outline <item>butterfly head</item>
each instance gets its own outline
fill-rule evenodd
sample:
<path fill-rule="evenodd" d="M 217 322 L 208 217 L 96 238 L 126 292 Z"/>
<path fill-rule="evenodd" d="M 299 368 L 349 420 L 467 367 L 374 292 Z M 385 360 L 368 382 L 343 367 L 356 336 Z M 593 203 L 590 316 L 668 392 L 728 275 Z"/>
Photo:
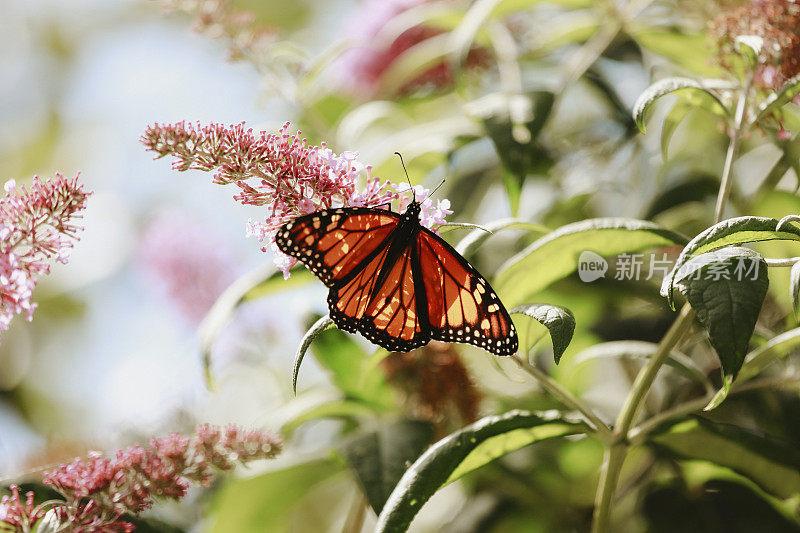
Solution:
<path fill-rule="evenodd" d="M 414 219 L 418 219 L 421 211 L 421 203 L 415 200 L 417 199 L 413 199 L 406 209 L 403 214 L 404 218 Z"/>

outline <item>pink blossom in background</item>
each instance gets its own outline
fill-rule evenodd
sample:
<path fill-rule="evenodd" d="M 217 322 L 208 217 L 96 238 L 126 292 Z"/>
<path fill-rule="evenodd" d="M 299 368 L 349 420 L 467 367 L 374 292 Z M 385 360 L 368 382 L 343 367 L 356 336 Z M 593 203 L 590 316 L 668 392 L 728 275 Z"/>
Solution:
<path fill-rule="evenodd" d="M 209 228 L 203 227 L 200 221 L 188 215 L 177 212 L 166 212 L 159 215 L 147 225 L 140 239 L 138 258 L 142 267 L 160 290 L 166 294 L 180 313 L 193 324 L 199 323 L 222 292 L 240 273 L 233 253 L 221 238 Z"/>
<path fill-rule="evenodd" d="M 215 171 L 214 182 L 222 185 L 235 184 L 241 189 L 233 198 L 244 204 L 264 207 L 267 215 L 261 221 L 249 220 L 247 227 L 247 236 L 255 236 L 263 244 L 262 251 L 273 250 L 277 267 L 288 277 L 289 270 L 297 261 L 279 252 L 274 243 L 274 235 L 282 225 L 298 216 L 326 208 L 346 206 L 381 206 L 410 195 L 408 188 L 401 194 L 388 181 L 382 182 L 372 174 L 372 168 L 358 161 L 358 154 L 354 152 L 333 153 L 325 143 L 310 146 L 299 132 L 290 135 L 288 122 L 276 133 L 262 131 L 257 133 L 241 124 L 228 126 L 213 124 L 204 127 L 181 122 L 173 125 L 155 125 L 147 128 L 142 138 L 142 143 L 159 157 L 174 156 L 173 168 L 182 171 L 193 169 Z M 430 203 L 424 205 L 421 218 L 425 224 L 441 223 L 448 211 Z"/>
<path fill-rule="evenodd" d="M 33 506 L 33 492 L 27 493 L 25 503 L 21 502 L 17 487 L 12 486 L 12 495 L 3 497 L 0 503 L 0 530 L 9 530 L 18 533 L 26 533 L 41 520 L 51 520 L 52 529 L 80 533 L 129 532 L 135 529 L 131 523 L 121 519 L 125 513 L 136 515 L 152 507 L 157 499 L 178 500 L 185 496 L 190 484 L 208 486 L 214 478 L 217 470 L 229 470 L 240 464 L 273 457 L 281 451 L 282 441 L 270 432 L 261 430 L 247 430 L 234 425 L 224 428 L 200 425 L 190 437 L 173 434 L 163 438 L 151 440 L 149 448 L 136 445 L 117 452 L 113 458 L 107 458 L 98 453 L 93 453 L 86 459 L 77 459 L 44 474 L 43 482 L 62 494 L 66 501 L 51 502 L 47 509 Z"/>
<path fill-rule="evenodd" d="M 0 200 L 0 331 L 8 329 L 10 321 L 17 314 L 25 314 L 27 320 L 31 320 L 36 304 L 31 301 L 32 293 L 39 276 L 49 273 L 51 259 L 66 264 L 80 228 L 72 222 L 79 217 L 89 195 L 78 182 L 78 178 L 65 178 L 59 173 L 54 178 L 43 181 L 35 176 L 29 190 L 11 180 L 4 185 L 5 194 Z"/>
<path fill-rule="evenodd" d="M 404 12 L 434 0 L 369 0 L 364 2 L 354 16 L 352 25 L 353 31 L 349 38 L 354 41 L 353 47 L 344 54 L 337 63 L 336 74 L 340 83 L 344 88 L 365 99 L 374 98 L 380 90 L 381 78 L 397 59 L 414 46 L 432 37 L 442 34 L 445 31 L 431 26 L 421 25 L 407 29 L 388 45 L 383 43 L 380 34 L 390 21 Z M 425 68 L 402 86 L 393 88 L 397 94 L 406 94 L 424 86 L 439 88 L 451 86 L 454 80 L 453 67 L 444 60 Z M 470 50 L 466 62 L 468 67 L 484 67 L 488 62 L 488 53 L 485 49 L 476 47 Z"/>

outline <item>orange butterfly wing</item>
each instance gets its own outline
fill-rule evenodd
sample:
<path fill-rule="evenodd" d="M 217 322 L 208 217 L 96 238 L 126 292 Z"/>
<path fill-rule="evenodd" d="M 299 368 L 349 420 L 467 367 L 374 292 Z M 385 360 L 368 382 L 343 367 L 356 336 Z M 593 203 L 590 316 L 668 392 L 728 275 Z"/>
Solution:
<path fill-rule="evenodd" d="M 432 338 L 443 341 L 473 344 L 497 355 L 512 355 L 518 350 L 518 339 L 514 325 L 507 311 L 488 282 L 462 257 L 448 244 L 429 230 L 423 228 L 418 237 L 420 263 L 426 296 L 428 321 L 430 322 Z"/>
<path fill-rule="evenodd" d="M 397 228 L 399 221 L 399 216 L 391 211 L 368 208 L 340 208 L 321 211 L 302 216 L 284 225 L 276 235 L 276 243 L 280 250 L 302 262 L 329 287 L 351 274 L 353 270 L 386 243 L 393 230 Z"/>

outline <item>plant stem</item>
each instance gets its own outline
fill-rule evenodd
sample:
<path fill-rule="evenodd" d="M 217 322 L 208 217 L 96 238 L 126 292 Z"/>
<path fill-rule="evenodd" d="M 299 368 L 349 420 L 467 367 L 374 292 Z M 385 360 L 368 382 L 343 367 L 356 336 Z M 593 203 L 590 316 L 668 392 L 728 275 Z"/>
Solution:
<path fill-rule="evenodd" d="M 636 377 L 631 391 L 619 414 L 613 433 L 616 441 L 611 447 L 607 448 L 601 470 L 600 480 L 596 497 L 592 531 L 597 533 L 607 531 L 611 505 L 619 476 L 628 449 L 627 435 L 634 421 L 643 400 L 647 394 L 659 370 L 677 344 L 689 327 L 694 316 L 694 312 L 689 305 L 685 304 L 678 316 L 659 345 L 655 353 Z"/>
<path fill-rule="evenodd" d="M 615 440 L 606 450 L 596 497 L 592 529 L 592 533 L 603 533 L 608 531 L 611 507 L 622 467 L 630 445 L 629 434 L 642 402 L 646 397 L 659 370 L 671 352 L 691 325 L 695 313 L 687 302 L 683 307 L 675 321 L 659 345 L 656 352 L 637 376 L 632 388 L 619 414 L 613 432 Z M 734 118 L 733 130 L 727 152 L 715 209 L 714 224 L 721 222 L 731 189 L 733 163 L 737 155 L 743 131 L 748 96 L 752 87 L 754 77 L 751 73 L 740 94 Z M 690 407 L 695 407 L 693 402 Z"/>
<path fill-rule="evenodd" d="M 607 425 L 591 409 L 564 387 L 531 364 L 524 358 L 517 354 L 510 357 L 519 365 L 522 369 L 536 379 L 546 391 L 560 401 L 566 406 L 581 413 L 586 420 L 600 435 L 601 439 L 605 441 L 610 441 L 612 434 Z"/>

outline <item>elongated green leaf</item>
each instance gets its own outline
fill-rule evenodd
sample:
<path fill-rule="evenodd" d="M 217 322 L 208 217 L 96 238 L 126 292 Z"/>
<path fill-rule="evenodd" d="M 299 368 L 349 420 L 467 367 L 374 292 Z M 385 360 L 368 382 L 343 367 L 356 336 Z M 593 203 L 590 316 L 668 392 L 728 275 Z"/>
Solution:
<path fill-rule="evenodd" d="M 311 345 L 311 349 L 319 363 L 330 372 L 331 379 L 338 389 L 344 393 L 348 399 L 358 400 L 377 410 L 391 410 L 395 404 L 394 399 L 394 392 L 385 381 L 385 375 L 379 367 L 372 362 L 375 357 L 383 357 L 381 351 L 371 357 L 355 342 L 345 333 L 337 329 L 330 329 L 319 334 Z"/>
<path fill-rule="evenodd" d="M 510 306 L 518 305 L 530 299 L 547 286 L 577 270 L 580 254 L 585 251 L 591 251 L 602 256 L 607 256 L 661 246 L 686 243 L 686 238 L 651 222 L 620 218 L 601 218 L 586 220 L 564 226 L 540 238 L 518 254 L 509 259 L 501 268 L 494 286 L 506 304 Z"/>
<path fill-rule="evenodd" d="M 316 459 L 245 479 L 232 479 L 226 482 L 215 495 L 211 515 L 209 531 L 216 533 L 263 531 L 266 523 L 273 531 L 287 531 L 291 529 L 290 514 L 311 488 L 345 469 L 344 461 L 333 456 L 328 458 Z"/>
<path fill-rule="evenodd" d="M 287 440 L 301 426 L 306 423 L 311 421 L 330 418 L 343 419 L 350 419 L 365 418 L 374 415 L 376 412 L 360 402 L 349 400 L 335 400 L 316 405 L 304 411 L 282 425 L 280 432 Z"/>
<path fill-rule="evenodd" d="M 507 229 L 519 229 L 524 230 L 533 235 L 542 235 L 551 231 L 543 225 L 527 222 L 522 220 L 510 218 L 495 221 L 482 226 L 493 233 L 488 233 L 480 229 L 476 229 L 467 234 L 454 248 L 462 255 L 466 257 L 476 250 L 494 233 Z"/>
<path fill-rule="evenodd" d="M 402 420 L 391 424 L 382 426 L 376 430 L 356 437 L 348 441 L 341 447 L 342 451 L 360 484 L 371 506 L 376 513 L 380 513 L 389 496 L 406 471 L 409 464 L 413 463 L 432 442 L 434 435 L 433 425 L 427 422 L 411 420 Z"/>
<path fill-rule="evenodd" d="M 633 117 L 641 132 L 645 134 L 645 126 L 652 104 L 658 99 L 667 94 L 675 93 L 692 106 L 706 110 L 725 118 L 729 118 L 729 112 L 722 102 L 710 91 L 697 81 L 689 78 L 676 78 L 663 79 L 653 84 L 640 95 L 633 107 Z"/>
<path fill-rule="evenodd" d="M 758 374 L 765 367 L 777 359 L 784 357 L 791 353 L 800 346 L 800 328 L 793 328 L 774 337 L 748 354 L 737 379 L 743 381 L 751 378 Z"/>
<path fill-rule="evenodd" d="M 786 442 L 775 439 L 734 426 L 712 422 L 698 417 L 692 417 L 687 419 L 670 422 L 661 427 L 649 436 L 650 443 L 686 459 L 704 460 L 718 465 L 727 467 L 747 477 L 767 492 L 783 499 L 800 494 L 800 450 Z"/>
<path fill-rule="evenodd" d="M 335 326 L 332 320 L 327 314 L 318 320 L 307 332 L 303 337 L 296 353 L 293 366 L 292 381 L 292 390 L 296 395 L 296 388 L 300 367 L 307 351 L 316 337 L 324 331 Z"/>
<path fill-rule="evenodd" d="M 646 360 L 653 356 L 659 347 L 656 343 L 640 341 L 613 341 L 599 344 L 583 350 L 574 356 L 572 368 L 575 369 L 594 360 L 616 358 Z M 665 364 L 685 377 L 698 383 L 708 389 L 710 385 L 703 370 L 689 357 L 673 349 Z"/>
<path fill-rule="evenodd" d="M 708 36 L 706 31 L 688 34 L 675 31 L 667 31 L 653 30 L 649 28 L 644 28 L 633 32 L 632 36 L 640 45 L 658 55 L 669 59 L 674 63 L 687 69 L 692 72 L 706 76 L 719 76 L 722 72 L 720 68 L 713 66 L 713 62 L 709 61 L 713 55 L 708 46 Z"/>
<path fill-rule="evenodd" d="M 662 281 L 661 293 L 668 301 L 670 305 L 674 310 L 674 302 L 672 296 L 675 276 L 692 257 L 727 246 L 774 240 L 800 240 L 800 228 L 790 224 L 786 225 L 777 231 L 778 221 L 772 218 L 760 217 L 739 217 L 723 221 L 709 228 L 698 235 L 687 244 L 679 256 L 672 270 Z"/>
<path fill-rule="evenodd" d="M 211 350 L 219 334 L 242 303 L 270 295 L 278 291 L 290 289 L 309 282 L 313 277 L 310 272 L 303 270 L 294 271 L 292 277 L 287 280 L 283 280 L 283 275 L 270 263 L 250 271 L 233 282 L 217 299 L 202 321 L 198 329 L 199 343 L 208 385 L 213 387 L 213 381 L 211 367 Z"/>
<path fill-rule="evenodd" d="M 375 532 L 388 532 L 405 531 L 419 510 L 441 486 L 505 454 L 529 444 L 549 438 L 585 433 L 589 430 L 584 423 L 566 419 L 554 412 L 536 414 L 524 411 L 512 411 L 503 415 L 486 417 L 440 440 L 426 451 L 406 472 L 391 494 L 379 517 Z"/>
<path fill-rule="evenodd" d="M 547 328 L 552 340 L 555 363 L 558 364 L 564 352 L 571 341 L 575 328 L 576 324 L 574 316 L 570 310 L 560 306 L 545 304 L 526 304 L 515 308 L 510 311 L 511 314 L 521 314 L 532 318 Z M 533 347 L 528 345 L 526 353 Z"/>
<path fill-rule="evenodd" d="M 720 358 L 726 390 L 738 373 L 743 363 L 752 334 L 768 288 L 767 264 L 760 255 L 747 248 L 731 247 L 704 254 L 692 259 L 675 280 L 679 290 L 684 294 L 708 333 L 710 341 Z"/>
<path fill-rule="evenodd" d="M 668 150 L 671 139 L 675 131 L 686 116 L 693 108 L 690 102 L 683 100 L 678 100 L 665 117 L 661 135 L 661 148 L 663 160 L 667 162 L 668 156 Z"/>
<path fill-rule="evenodd" d="M 796 96 L 800 93 L 800 73 L 791 79 L 777 92 L 772 95 L 762 104 L 760 112 L 754 122 L 757 123 L 774 113 L 792 100 Z"/>

